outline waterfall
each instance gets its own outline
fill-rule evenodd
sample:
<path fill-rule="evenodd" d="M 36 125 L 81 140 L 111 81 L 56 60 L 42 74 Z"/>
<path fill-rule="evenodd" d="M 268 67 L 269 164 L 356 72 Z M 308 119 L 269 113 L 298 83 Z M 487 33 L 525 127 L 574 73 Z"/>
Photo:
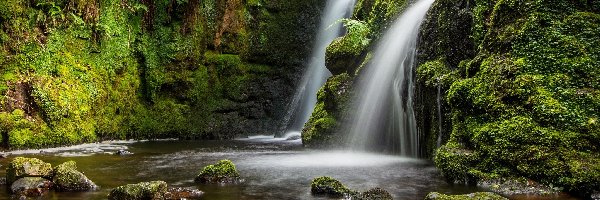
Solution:
<path fill-rule="evenodd" d="M 373 58 L 362 73 L 359 81 L 355 113 L 351 117 L 351 123 L 346 129 L 349 133 L 349 145 L 352 150 L 365 151 L 381 151 L 413 157 L 419 157 L 419 140 L 413 107 L 414 85 L 414 73 L 417 38 L 421 22 L 434 0 L 420 0 L 406 10 L 385 34 L 380 41 Z"/>
<path fill-rule="evenodd" d="M 284 122 L 286 126 L 287 136 L 294 132 L 299 135 L 304 125 L 308 120 L 314 109 L 317 99 L 317 93 L 319 88 L 323 86 L 327 79 L 331 74 L 325 66 L 325 54 L 327 46 L 336 38 L 343 34 L 343 25 L 337 21 L 350 15 L 353 8 L 355 0 L 328 0 L 324 13 L 321 19 L 316 41 L 313 50 L 308 67 L 303 74 L 300 84 L 297 88 L 293 99 L 289 106 Z"/>
<path fill-rule="evenodd" d="M 442 113 L 441 94 L 441 82 L 439 78 L 438 77 L 437 94 L 437 98 L 438 124 L 438 129 L 439 131 L 437 141 L 437 146 L 438 148 L 441 146 L 442 140 L 442 132 L 443 134 L 442 125 Z"/>

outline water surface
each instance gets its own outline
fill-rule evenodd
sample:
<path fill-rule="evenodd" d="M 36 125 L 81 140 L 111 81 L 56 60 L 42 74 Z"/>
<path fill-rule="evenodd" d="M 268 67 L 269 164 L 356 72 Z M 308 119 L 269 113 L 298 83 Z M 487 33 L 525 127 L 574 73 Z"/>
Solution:
<path fill-rule="evenodd" d="M 48 199 L 105 199 L 111 188 L 126 184 L 156 180 L 164 180 L 171 186 L 197 188 L 205 192 L 205 199 L 327 199 L 323 197 L 315 197 L 310 194 L 310 183 L 313 178 L 320 176 L 331 176 L 341 181 L 350 188 L 361 190 L 377 187 L 385 188 L 397 199 L 423 199 L 428 192 L 434 191 L 453 194 L 460 194 L 484 190 L 480 188 L 447 184 L 429 161 L 385 155 L 328 151 L 312 151 L 303 149 L 300 140 L 288 140 L 269 137 L 253 137 L 249 139 L 230 141 L 151 141 L 134 143 L 128 142 L 119 142 L 81 145 L 69 148 L 48 149 L 39 154 L 40 150 L 15 152 L 12 153 L 26 153 L 26 157 L 36 157 L 50 163 L 54 166 L 68 160 L 76 161 L 80 170 L 101 187 L 100 191 L 80 193 L 50 193 Z M 201 185 L 192 181 L 202 167 L 216 162 L 222 159 L 231 159 L 235 164 L 246 182 L 236 185 Z M 4 176 L 6 165 L 10 159 L 18 155 L 12 155 L 7 159 L 0 160 L 0 175 Z M 112 153 L 119 149 L 127 149 L 135 154 L 128 156 L 119 156 Z M 8 199 L 9 195 L 6 189 L 1 189 L 0 199 Z"/>

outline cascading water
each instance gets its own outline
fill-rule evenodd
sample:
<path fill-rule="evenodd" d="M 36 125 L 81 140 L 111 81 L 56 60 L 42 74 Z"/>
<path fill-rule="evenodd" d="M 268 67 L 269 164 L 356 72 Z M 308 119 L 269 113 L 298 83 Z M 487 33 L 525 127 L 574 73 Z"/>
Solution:
<path fill-rule="evenodd" d="M 315 106 L 317 99 L 317 92 L 331 74 L 325 66 L 325 55 L 326 47 L 336 38 L 341 35 L 343 31 L 343 27 L 341 23 L 335 23 L 339 20 L 350 15 L 353 8 L 355 0 L 328 0 L 323 16 L 321 20 L 317 37 L 310 61 L 309 66 L 304 73 L 300 84 L 296 90 L 295 96 L 290 104 L 286 117 L 284 118 L 284 122 L 287 126 L 285 135 L 292 135 L 296 132 L 298 136 L 304 125 L 308 120 Z"/>
<path fill-rule="evenodd" d="M 352 117 L 352 122 L 347 129 L 350 133 L 349 142 L 351 150 L 366 151 L 376 150 L 391 153 L 398 153 L 404 156 L 418 157 L 419 151 L 418 136 L 413 108 L 414 79 L 413 75 L 415 64 L 416 44 L 420 25 L 424 17 L 434 0 L 420 0 L 406 10 L 381 39 L 372 59 L 360 78 L 358 94 L 356 105 L 356 112 Z"/>
<path fill-rule="evenodd" d="M 437 92 L 437 97 L 438 123 L 438 132 L 439 130 L 437 141 L 437 145 L 438 149 L 441 145 L 442 141 L 443 128 L 442 130 L 442 114 L 441 93 L 441 84 L 440 79 L 438 79 Z"/>

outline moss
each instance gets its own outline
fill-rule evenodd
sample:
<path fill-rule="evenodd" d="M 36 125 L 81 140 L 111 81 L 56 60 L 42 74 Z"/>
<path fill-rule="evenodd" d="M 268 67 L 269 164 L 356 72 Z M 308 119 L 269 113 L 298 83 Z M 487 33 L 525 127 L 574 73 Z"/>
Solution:
<path fill-rule="evenodd" d="M 336 39 L 326 48 L 326 67 L 334 74 L 339 74 L 344 72 L 351 73 L 355 71 L 363 58 L 370 43 L 369 35 L 370 31 L 367 23 L 361 21 L 347 19 L 342 21 L 349 32 L 344 36 Z"/>
<path fill-rule="evenodd" d="M 433 192 L 428 194 L 425 198 L 425 200 L 506 200 L 508 199 L 497 194 L 489 192 L 481 192 L 468 194 L 460 195 L 447 195 L 436 192 Z"/>
<path fill-rule="evenodd" d="M 351 77 L 346 73 L 330 77 L 324 86 L 318 91 L 317 98 L 318 101 L 312 114 L 305 126 L 302 132 L 303 145 L 307 147 L 319 147 L 340 145 L 339 142 L 342 136 L 337 132 L 341 124 L 339 120 L 346 111 L 350 95 L 351 97 L 350 91 Z"/>
<path fill-rule="evenodd" d="M 589 66 L 598 65 L 598 15 L 586 3 L 533 1 L 476 1 L 470 13 L 458 13 L 457 17 L 466 19 L 472 16 L 472 28 L 466 33 L 471 39 L 452 36 L 456 33 L 451 31 L 426 34 L 421 44 L 425 50 L 419 57 L 423 63 L 418 70 L 419 79 L 430 88 L 434 80 L 443 77 L 455 77 L 442 82 L 449 86 L 446 99 L 452 113 L 452 134 L 447 145 L 439 149 L 435 157 L 436 164 L 451 181 L 469 182 L 502 177 L 525 177 L 546 184 L 562 187 L 567 191 L 584 194 L 598 187 L 598 171 L 596 166 L 588 162 L 598 156 L 598 148 L 591 144 L 598 143 L 594 128 L 590 129 L 589 121 L 597 118 L 598 104 L 595 100 L 598 83 L 595 75 L 598 70 Z M 441 14 L 428 18 L 429 22 L 424 23 L 424 27 L 445 27 L 444 21 L 457 18 L 450 15 L 461 2 L 453 3 L 438 0 L 432 9 Z M 471 55 L 452 54 L 442 50 L 452 50 L 443 45 L 433 48 L 424 45 L 439 41 L 446 45 L 444 38 L 464 38 L 457 41 L 472 41 L 477 51 Z M 582 173 L 581 168 L 586 168 L 588 172 Z"/>
<path fill-rule="evenodd" d="M 47 178 L 51 176 L 52 169 L 51 164 L 43 162 L 43 161 L 36 158 L 15 157 L 9 164 L 6 170 L 7 178 L 7 183 L 10 184 L 20 178 L 25 177 L 45 177 Z"/>
<path fill-rule="evenodd" d="M 217 164 L 213 165 L 209 165 L 203 168 L 200 172 L 195 179 L 196 182 L 207 183 L 234 183 L 239 181 L 240 176 L 234 164 L 229 160 L 220 160 Z"/>
<path fill-rule="evenodd" d="M 314 195 L 325 195 L 333 197 L 343 197 L 348 194 L 352 192 L 352 191 L 345 186 L 339 181 L 330 177 L 320 177 L 313 179 L 311 183 L 311 193 Z"/>
<path fill-rule="evenodd" d="M 57 166 L 53 170 L 53 176 L 52 180 L 56 185 L 56 189 L 60 191 L 87 191 L 92 190 L 98 187 L 82 173 L 77 170 L 76 161 L 68 161 Z"/>
<path fill-rule="evenodd" d="M 135 184 L 129 184 L 112 189 L 108 195 L 108 199 L 113 200 L 126 200 L 149 199 L 162 199 L 167 192 L 167 183 L 163 181 L 153 181 L 149 182 L 143 182 Z"/>

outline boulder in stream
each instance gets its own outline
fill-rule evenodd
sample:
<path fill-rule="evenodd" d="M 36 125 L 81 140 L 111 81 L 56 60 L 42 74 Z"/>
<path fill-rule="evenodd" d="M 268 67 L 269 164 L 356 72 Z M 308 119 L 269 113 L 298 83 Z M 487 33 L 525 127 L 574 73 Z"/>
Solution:
<path fill-rule="evenodd" d="M 169 188 L 167 194 L 166 192 L 163 198 L 166 200 L 171 200 L 190 199 L 201 199 L 204 193 L 204 192 L 201 191 L 196 189 L 190 188 Z"/>
<path fill-rule="evenodd" d="M 425 200 L 508 200 L 507 198 L 491 192 L 480 192 L 468 194 L 460 195 L 447 195 L 436 192 L 430 192 L 425 198 Z"/>
<path fill-rule="evenodd" d="M 355 200 L 393 200 L 393 198 L 391 194 L 387 191 L 381 188 L 375 188 L 371 189 L 359 194 L 360 195 L 354 195 L 352 199 Z"/>
<path fill-rule="evenodd" d="M 217 164 L 204 167 L 201 172 L 197 176 L 194 181 L 201 183 L 238 183 L 241 181 L 240 176 L 235 166 L 232 161 L 228 160 L 220 160 Z"/>
<path fill-rule="evenodd" d="M 34 197 L 41 196 L 45 194 L 52 188 L 53 184 L 52 182 L 46 179 L 39 177 L 25 177 L 17 180 L 11 185 L 10 190 L 13 194 L 21 196 Z"/>
<path fill-rule="evenodd" d="M 339 181 L 333 178 L 325 176 L 321 177 L 319 177 L 312 180 L 311 184 L 311 193 L 315 195 L 325 195 L 339 198 L 354 192 L 349 189 L 345 186 Z"/>
<path fill-rule="evenodd" d="M 167 186 L 168 187 L 167 183 L 163 181 L 152 181 L 150 182 L 143 182 L 135 184 L 130 184 L 122 186 L 112 189 L 108 196 L 108 200 L 130 200 L 153 199 L 151 200 L 160 199 L 165 199 L 165 196 L 168 192 Z"/>
<path fill-rule="evenodd" d="M 45 177 L 47 178 L 51 176 L 52 169 L 51 164 L 43 162 L 43 161 L 36 158 L 17 157 L 10 162 L 6 170 L 7 174 L 7 181 L 6 179 L 7 184 L 11 184 L 20 178 L 27 177 Z"/>
<path fill-rule="evenodd" d="M 53 171 L 54 175 L 52 179 L 55 184 L 56 191 L 88 191 L 97 189 L 97 185 L 89 179 L 82 173 L 77 170 L 76 163 L 75 161 L 69 161 L 55 167 Z"/>

